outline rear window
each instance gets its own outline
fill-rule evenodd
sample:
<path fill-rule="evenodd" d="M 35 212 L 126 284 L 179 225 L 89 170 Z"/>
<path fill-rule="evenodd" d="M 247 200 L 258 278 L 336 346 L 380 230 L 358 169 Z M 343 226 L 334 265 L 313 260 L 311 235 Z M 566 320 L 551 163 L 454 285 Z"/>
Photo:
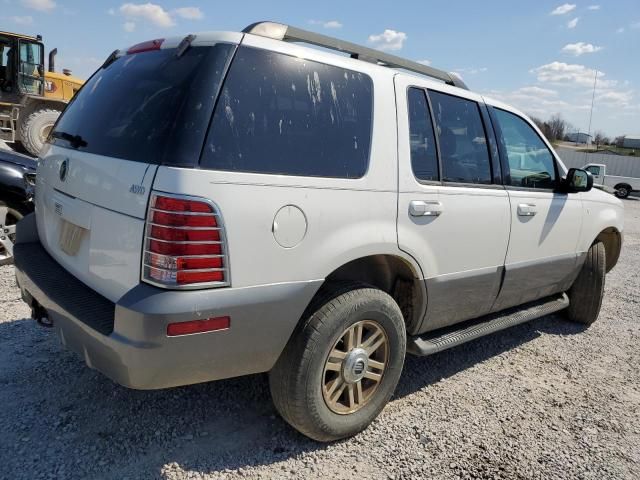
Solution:
<path fill-rule="evenodd" d="M 176 49 L 159 50 L 122 56 L 108 66 L 97 71 L 69 104 L 56 126 L 51 141 L 62 146 L 71 146 L 90 153 L 140 162 L 188 166 L 197 164 L 222 78 L 228 61 L 235 47 L 226 43 L 210 47 L 190 47 L 181 57 L 176 57 Z M 72 137 L 77 140 L 69 142 L 60 136 Z"/>
<path fill-rule="evenodd" d="M 278 53 L 246 47 L 239 47 L 217 104 L 201 162 L 203 168 L 242 172 L 342 178 L 361 178 L 367 170 L 371 139 L 373 99 L 372 78 L 362 73 Z"/>
<path fill-rule="evenodd" d="M 442 165 L 442 181 L 451 182 L 477 184 L 492 184 L 492 177 L 489 153 L 481 114 L 477 103 L 470 100 L 434 91 L 429 91 L 438 134 Z"/>

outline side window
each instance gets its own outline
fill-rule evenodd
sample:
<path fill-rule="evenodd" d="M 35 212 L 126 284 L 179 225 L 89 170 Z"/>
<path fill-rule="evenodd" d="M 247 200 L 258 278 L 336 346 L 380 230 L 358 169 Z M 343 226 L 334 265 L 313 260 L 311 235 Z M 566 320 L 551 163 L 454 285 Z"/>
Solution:
<path fill-rule="evenodd" d="M 502 133 L 508 159 L 512 186 L 531 188 L 539 188 L 550 189 L 555 187 L 556 183 L 555 162 L 553 156 L 545 144 L 533 128 L 523 119 L 509 112 L 495 108 L 494 110 Z"/>
<path fill-rule="evenodd" d="M 361 178 L 368 168 L 372 126 L 373 86 L 371 78 L 361 73 L 274 52 L 246 47 L 240 47 L 232 64 L 218 101 L 201 162 L 203 168 L 230 171 L 341 178 Z"/>
<path fill-rule="evenodd" d="M 585 169 L 593 175 L 595 176 L 599 176 L 600 174 L 600 167 L 598 166 L 590 166 Z"/>
<path fill-rule="evenodd" d="M 478 184 L 492 184 L 491 166 L 488 147 L 480 111 L 476 102 L 442 93 L 433 91 L 428 91 L 434 113 L 441 154 L 442 168 L 442 181 Z"/>
<path fill-rule="evenodd" d="M 417 88 L 410 88 L 408 92 L 408 108 L 410 139 L 409 137 L 412 169 L 416 178 L 420 180 L 438 180 L 438 164 L 434 132 L 425 91 Z"/>

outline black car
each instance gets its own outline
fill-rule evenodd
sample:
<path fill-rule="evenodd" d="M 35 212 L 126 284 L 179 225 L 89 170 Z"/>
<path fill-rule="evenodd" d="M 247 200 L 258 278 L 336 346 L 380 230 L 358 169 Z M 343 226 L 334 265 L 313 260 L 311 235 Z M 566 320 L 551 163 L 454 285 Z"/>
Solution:
<path fill-rule="evenodd" d="M 6 150 L 0 150 L 0 265 L 12 263 L 13 259 L 13 246 L 15 239 L 15 225 L 23 216 L 34 210 L 32 200 L 34 192 L 37 161 L 27 156 Z"/>

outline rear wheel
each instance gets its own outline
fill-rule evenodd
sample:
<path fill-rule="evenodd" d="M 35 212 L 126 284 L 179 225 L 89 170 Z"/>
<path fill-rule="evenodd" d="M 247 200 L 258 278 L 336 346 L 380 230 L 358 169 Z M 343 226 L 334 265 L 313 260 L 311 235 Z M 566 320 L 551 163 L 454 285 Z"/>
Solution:
<path fill-rule="evenodd" d="M 603 242 L 597 242 L 592 245 L 587 253 L 587 257 L 579 274 L 573 285 L 567 293 L 570 301 L 570 305 L 566 311 L 568 318 L 572 321 L 589 325 L 595 322 L 598 317 L 600 310 L 604 291 L 606 268 L 606 252 Z"/>
<path fill-rule="evenodd" d="M 274 404 L 283 418 L 303 434 L 318 441 L 330 441 L 354 435 L 367 427 L 382 410 L 392 395 L 401 374 L 406 348 L 406 337 L 404 321 L 398 305 L 389 295 L 379 290 L 361 285 L 331 287 L 327 295 L 294 334 L 277 363 L 270 373 L 270 385 Z"/>
<path fill-rule="evenodd" d="M 41 108 L 32 112 L 22 123 L 20 129 L 20 136 L 21 142 L 25 149 L 32 155 L 37 157 L 54 125 L 61 111 L 48 108 Z"/>
<path fill-rule="evenodd" d="M 15 243 L 16 227 L 17 222 L 24 217 L 22 213 L 15 207 L 0 201 L 0 265 L 7 265 L 13 263 L 13 247 Z"/>
<path fill-rule="evenodd" d="M 619 198 L 623 199 L 627 198 L 630 194 L 631 192 L 631 188 L 627 185 L 619 185 L 615 187 L 615 196 Z"/>

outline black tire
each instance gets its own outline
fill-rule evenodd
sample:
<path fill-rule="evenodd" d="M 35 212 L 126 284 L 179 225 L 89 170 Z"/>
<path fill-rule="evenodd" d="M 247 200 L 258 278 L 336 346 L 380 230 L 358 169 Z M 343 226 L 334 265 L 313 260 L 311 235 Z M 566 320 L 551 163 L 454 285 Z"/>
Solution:
<path fill-rule="evenodd" d="M 393 298 L 380 290 L 361 284 L 342 284 L 323 289 L 318 298 L 308 310 L 308 315 L 295 331 L 281 356 L 269 375 L 272 398 L 276 408 L 285 421 L 303 434 L 318 441 L 332 441 L 351 436 L 365 429 L 377 416 L 392 396 L 402 371 L 406 349 L 406 332 L 402 313 Z M 360 409 L 352 413 L 338 414 L 329 408 L 323 396 L 324 368 L 330 352 L 348 327 L 364 320 L 372 320 L 382 328 L 388 339 L 388 353 L 386 367 L 377 388 Z"/>
<path fill-rule="evenodd" d="M 615 187 L 615 190 L 614 194 L 617 198 L 624 199 L 628 197 L 630 195 L 631 191 L 630 187 L 627 185 L 619 185 Z"/>
<path fill-rule="evenodd" d="M 57 110 L 44 108 L 40 108 L 32 112 L 22 123 L 20 127 L 20 140 L 23 146 L 31 156 L 37 157 L 44 144 L 48 133 L 55 123 L 61 112 Z"/>
<path fill-rule="evenodd" d="M 587 253 L 587 257 L 579 274 L 573 285 L 567 293 L 570 301 L 570 305 L 566 311 L 569 320 L 587 325 L 593 324 L 598 317 L 601 307 L 605 283 L 606 265 L 606 252 L 603 242 L 597 242 L 592 245 Z"/>

